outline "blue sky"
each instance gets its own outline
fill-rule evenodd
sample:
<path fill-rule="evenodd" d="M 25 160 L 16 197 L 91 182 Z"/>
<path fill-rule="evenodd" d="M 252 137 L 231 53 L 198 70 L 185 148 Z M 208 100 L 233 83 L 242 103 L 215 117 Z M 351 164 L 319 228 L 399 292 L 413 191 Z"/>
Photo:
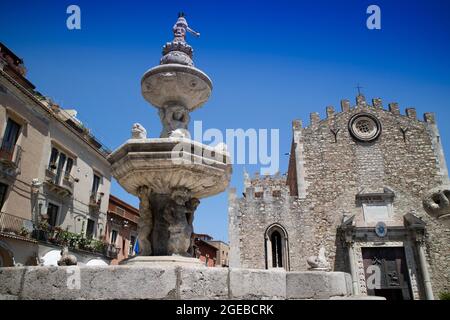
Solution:
<path fill-rule="evenodd" d="M 187 37 L 194 50 L 195 64 L 212 78 L 214 85 L 212 96 L 205 106 L 191 114 L 191 122 L 202 119 L 204 128 L 280 129 L 280 172 L 286 172 L 291 139 L 291 121 L 297 118 L 309 123 L 309 113 L 317 111 L 324 117 L 326 105 L 333 105 L 339 110 L 339 101 L 344 98 L 354 101 L 356 93 L 355 86 L 360 82 L 367 99 L 381 97 L 386 107 L 389 102 L 398 102 L 402 111 L 407 107 L 416 107 L 420 118 L 424 112 L 436 112 L 444 148 L 450 154 L 450 58 L 450 1 L 357 0 L 337 1 L 221 1 L 76 1 L 30 1 L 18 0 L 2 3 L 0 14 L 0 40 L 25 61 L 29 80 L 35 84 L 40 92 L 51 97 L 65 108 L 77 108 L 81 120 L 110 148 L 114 149 L 129 137 L 131 125 L 135 122 L 143 123 L 151 137 L 158 137 L 161 129 L 156 110 L 143 99 L 140 92 L 140 79 L 145 71 L 159 62 L 162 44 L 172 39 L 171 29 L 179 11 L 184 11 L 192 28 L 202 34 L 200 38 Z M 195 231 L 210 234 L 218 239 L 227 241 L 227 193 L 202 200 L 195 219 Z M 381 7 L 382 30 L 366 29 L 366 9 L 371 3 Z M 66 9 L 71 3 L 81 7 L 81 30 L 70 31 L 66 27 Z M 235 165 L 231 184 L 241 192 L 243 166 Z M 138 201 L 113 183 L 112 193 L 136 206 Z M 258 171 L 259 165 L 245 166 L 250 173 Z"/>

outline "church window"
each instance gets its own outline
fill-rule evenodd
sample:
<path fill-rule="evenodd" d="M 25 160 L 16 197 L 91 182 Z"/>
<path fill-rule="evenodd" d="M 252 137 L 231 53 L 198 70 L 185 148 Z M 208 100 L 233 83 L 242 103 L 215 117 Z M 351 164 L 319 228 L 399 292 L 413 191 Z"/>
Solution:
<path fill-rule="evenodd" d="M 364 114 L 358 114 L 352 117 L 349 123 L 349 130 L 353 137 L 360 141 L 367 142 L 373 141 L 380 135 L 381 131 L 381 126 L 379 121 L 372 115 L 363 113 Z"/>
<path fill-rule="evenodd" d="M 289 271 L 288 245 L 288 238 L 286 230 L 282 226 L 278 224 L 274 224 L 266 230 L 265 239 L 266 261 L 266 269 L 275 268 L 283 268 Z"/>

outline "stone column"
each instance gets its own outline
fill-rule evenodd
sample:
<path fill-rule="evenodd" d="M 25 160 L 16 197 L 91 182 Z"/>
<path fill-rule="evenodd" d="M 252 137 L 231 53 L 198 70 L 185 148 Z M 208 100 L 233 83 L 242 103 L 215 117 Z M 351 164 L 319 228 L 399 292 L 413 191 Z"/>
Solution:
<path fill-rule="evenodd" d="M 354 296 L 359 294 L 359 284 L 357 271 L 356 266 L 354 251 L 354 241 L 349 241 L 351 242 L 347 242 L 348 254 L 350 267 L 350 271 L 352 280 L 352 286 Z"/>
<path fill-rule="evenodd" d="M 426 299 L 429 300 L 434 300 L 434 296 L 432 288 L 431 281 L 427 266 L 425 251 L 424 246 L 424 242 L 422 238 L 420 238 L 416 240 L 419 258 L 420 266 L 421 271 L 424 282 L 425 294 Z"/>

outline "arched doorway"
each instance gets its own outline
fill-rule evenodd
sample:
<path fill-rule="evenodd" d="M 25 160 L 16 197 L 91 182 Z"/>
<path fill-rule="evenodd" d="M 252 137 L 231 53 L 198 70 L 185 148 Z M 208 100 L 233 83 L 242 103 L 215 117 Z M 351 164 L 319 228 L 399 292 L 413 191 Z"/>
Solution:
<path fill-rule="evenodd" d="M 272 224 L 266 231 L 265 235 L 266 267 L 267 269 L 274 268 L 283 268 L 289 271 L 289 259 L 288 240 L 288 236 L 286 230 L 281 225 L 277 224 Z"/>

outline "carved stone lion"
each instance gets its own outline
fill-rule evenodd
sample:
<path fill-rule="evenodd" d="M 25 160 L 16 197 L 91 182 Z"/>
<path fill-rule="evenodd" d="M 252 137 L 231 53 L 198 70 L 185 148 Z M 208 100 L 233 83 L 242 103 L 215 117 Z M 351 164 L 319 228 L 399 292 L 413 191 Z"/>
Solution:
<path fill-rule="evenodd" d="M 307 262 L 312 270 L 329 270 L 330 266 L 326 258 L 325 253 L 325 248 L 321 247 L 319 251 L 319 252 L 318 256 L 312 256 L 308 258 L 307 257 Z"/>
<path fill-rule="evenodd" d="M 190 137 L 189 133 L 186 129 L 182 129 L 180 128 L 171 132 L 170 135 L 171 138 L 185 138 L 189 139 Z"/>
<path fill-rule="evenodd" d="M 134 123 L 132 127 L 131 133 L 133 139 L 143 139 L 147 138 L 147 132 L 146 130 L 142 125 L 138 123 Z"/>

